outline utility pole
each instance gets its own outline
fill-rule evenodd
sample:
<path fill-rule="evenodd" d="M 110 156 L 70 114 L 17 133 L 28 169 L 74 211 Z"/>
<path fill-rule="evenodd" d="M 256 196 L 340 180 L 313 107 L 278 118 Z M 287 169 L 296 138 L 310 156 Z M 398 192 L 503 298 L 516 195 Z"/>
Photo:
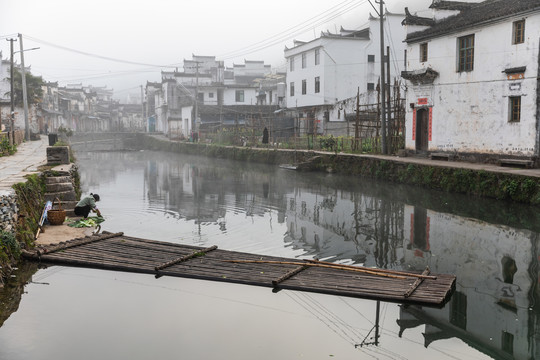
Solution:
<path fill-rule="evenodd" d="M 15 117 L 14 108 L 14 53 L 13 42 L 18 40 L 14 39 L 7 39 L 7 41 L 10 41 L 10 51 L 11 55 L 10 64 L 10 91 L 11 109 L 10 113 L 11 125 L 10 124 L 11 130 L 11 145 L 15 145 L 14 130 L 14 115 Z"/>
<path fill-rule="evenodd" d="M 387 154 L 386 133 L 386 101 L 385 70 L 385 66 L 384 39 L 384 7 L 383 9 L 384 2 L 383 0 L 379 0 L 380 10 L 379 9 L 380 21 L 380 46 L 381 68 L 380 85 L 381 83 L 381 130 L 382 134 L 381 139 L 382 154 Z"/>
<path fill-rule="evenodd" d="M 197 141 L 199 141 L 199 137 L 200 125 L 198 114 L 198 99 L 199 79 L 199 61 L 196 61 L 196 81 L 195 102 L 195 131 L 197 134 Z"/>
<path fill-rule="evenodd" d="M 387 116 L 387 121 L 386 125 L 387 129 L 387 150 L 391 150 L 389 151 L 392 152 L 392 145 L 393 141 L 392 134 L 392 124 L 391 117 L 392 113 L 391 100 L 391 86 L 390 82 L 391 78 L 390 69 L 390 46 L 387 46 L 387 53 L 386 60 L 387 58 L 386 67 L 386 74 L 387 78 L 386 82 L 387 90 L 387 102 L 386 106 Z"/>
<path fill-rule="evenodd" d="M 21 62 L 22 85 L 23 95 L 24 116 L 25 124 L 25 140 L 28 141 L 30 140 L 30 133 L 29 122 L 28 109 L 27 90 L 26 85 L 25 70 L 24 57 L 23 40 L 22 35 L 20 32 L 18 35 L 20 44 Z"/>
<path fill-rule="evenodd" d="M 146 129 L 145 111 L 144 110 L 144 98 L 143 85 L 140 86 L 141 90 L 141 109 L 142 123 Z"/>

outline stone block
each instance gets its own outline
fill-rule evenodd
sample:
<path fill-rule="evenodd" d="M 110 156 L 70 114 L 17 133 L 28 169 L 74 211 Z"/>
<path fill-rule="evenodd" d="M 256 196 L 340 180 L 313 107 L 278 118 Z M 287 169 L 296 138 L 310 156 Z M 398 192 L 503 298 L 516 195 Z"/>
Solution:
<path fill-rule="evenodd" d="M 65 146 L 56 146 L 50 147 L 52 146 L 48 147 L 47 148 L 47 163 L 50 164 L 68 164 L 70 163 L 69 158 L 69 147 Z"/>

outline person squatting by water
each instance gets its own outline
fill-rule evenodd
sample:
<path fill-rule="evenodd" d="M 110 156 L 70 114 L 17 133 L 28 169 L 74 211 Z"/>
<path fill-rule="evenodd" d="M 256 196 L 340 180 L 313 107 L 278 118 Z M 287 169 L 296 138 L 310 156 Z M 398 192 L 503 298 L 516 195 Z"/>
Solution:
<path fill-rule="evenodd" d="M 100 198 L 98 194 L 94 194 L 90 193 L 91 194 L 83 198 L 79 201 L 75 207 L 74 211 L 75 215 L 80 216 L 86 218 L 91 211 L 95 212 L 98 216 L 102 216 L 99 210 L 96 206 L 96 202 L 100 201 Z"/>

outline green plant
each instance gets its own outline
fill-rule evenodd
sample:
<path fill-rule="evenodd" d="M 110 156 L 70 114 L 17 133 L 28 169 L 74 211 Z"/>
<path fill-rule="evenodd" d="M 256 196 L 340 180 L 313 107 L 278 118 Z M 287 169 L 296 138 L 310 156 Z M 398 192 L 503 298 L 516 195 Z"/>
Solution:
<path fill-rule="evenodd" d="M 64 146 L 68 146 L 70 145 L 65 142 L 61 140 L 58 140 L 53 146 L 57 147 Z"/>
<path fill-rule="evenodd" d="M 10 145 L 9 140 L 7 136 L 5 136 L 1 138 L 0 143 L 0 157 L 6 155 L 13 155 L 17 150 L 17 149 L 16 145 Z"/>
<path fill-rule="evenodd" d="M 61 125 L 58 129 L 58 132 L 61 133 L 65 134 L 67 137 L 71 137 L 73 134 L 73 130 L 69 128 L 65 128 L 62 126 Z"/>
<path fill-rule="evenodd" d="M 21 251 L 19 243 L 17 242 L 15 234 L 9 231 L 1 230 L 0 233 L 0 256 L 7 258 L 19 258 Z M 3 259 L 6 260 L 8 259 Z"/>

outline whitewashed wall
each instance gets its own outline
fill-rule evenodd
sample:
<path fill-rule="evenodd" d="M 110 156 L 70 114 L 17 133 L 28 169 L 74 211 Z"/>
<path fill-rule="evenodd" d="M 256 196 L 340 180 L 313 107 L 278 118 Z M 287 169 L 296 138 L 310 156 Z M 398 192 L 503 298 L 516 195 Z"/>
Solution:
<path fill-rule="evenodd" d="M 378 18 L 370 18 L 369 25 L 370 39 L 340 37 L 321 37 L 307 43 L 285 50 L 285 56 L 288 61 L 287 66 L 287 104 L 289 108 L 326 105 L 335 106 L 338 102 L 355 97 L 360 90 L 362 104 L 376 103 L 377 99 L 377 91 L 367 91 L 367 84 L 372 83 L 376 89 L 380 74 L 380 41 L 379 22 Z M 398 78 L 404 68 L 405 30 L 401 24 L 405 15 L 397 14 L 386 14 L 384 23 L 385 33 L 385 44 L 391 47 L 390 70 L 391 79 Z M 338 115 L 338 107 L 323 109 L 319 112 L 330 111 L 330 121 L 343 121 L 344 117 Z M 315 66 L 315 48 L 320 50 L 320 64 Z M 320 93 L 315 93 L 315 77 L 320 77 Z M 305 78 L 307 82 L 307 93 L 302 95 L 302 82 Z M 302 53 L 306 54 L 307 67 L 302 68 Z M 290 83 L 294 81 L 295 89 L 294 96 L 290 95 Z M 376 61 L 368 63 L 368 55 L 374 55 Z M 294 71 L 290 70 L 290 60 L 294 61 Z M 322 119 L 322 114 L 315 117 Z"/>
<path fill-rule="evenodd" d="M 224 91 L 223 105 L 257 105 L 257 89 L 250 87 L 241 88 L 237 87 L 233 88 L 226 88 Z M 244 102 L 236 102 L 236 90 L 244 90 Z"/>
<path fill-rule="evenodd" d="M 428 41 L 428 61 L 424 63 L 419 62 L 419 43 L 408 45 L 408 70 L 420 69 L 429 67 L 440 73 L 433 85 L 415 86 L 409 84 L 406 103 L 417 103 L 419 98 L 428 98 L 428 106 L 432 106 L 432 136 L 428 150 L 433 151 L 452 151 L 478 153 L 495 153 L 526 156 L 534 156 L 536 145 L 537 127 L 537 97 L 538 53 L 540 26 L 540 15 L 527 17 L 525 26 L 526 36 L 525 43 L 512 46 L 512 22 L 523 18 L 513 18 L 501 23 L 469 30 Z M 474 70 L 470 72 L 457 72 L 457 38 L 475 33 Z M 509 96 L 522 96 L 521 121 L 513 123 L 509 122 Z M 413 110 L 407 106 L 406 125 L 406 149 L 415 150 L 415 142 L 412 138 Z M 507 80 L 504 69 L 525 66 L 526 71 L 522 80 Z"/>

